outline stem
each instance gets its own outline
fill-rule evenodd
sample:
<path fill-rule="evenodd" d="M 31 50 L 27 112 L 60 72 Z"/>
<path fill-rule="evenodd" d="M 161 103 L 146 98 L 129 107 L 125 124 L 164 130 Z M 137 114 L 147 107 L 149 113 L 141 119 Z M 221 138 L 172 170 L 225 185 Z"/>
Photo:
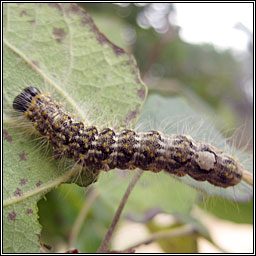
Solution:
<path fill-rule="evenodd" d="M 224 249 L 222 248 L 209 238 L 204 236 L 200 235 L 196 226 L 192 224 L 188 224 L 171 230 L 167 230 L 161 231 L 152 235 L 146 239 L 140 242 L 136 243 L 122 251 L 126 252 L 127 251 L 131 251 L 138 247 L 142 245 L 146 245 L 159 240 L 180 237 L 188 235 L 194 235 L 201 236 L 211 243 L 218 249 L 222 252 L 225 253 L 229 253 Z"/>
<path fill-rule="evenodd" d="M 161 231 L 152 235 L 146 239 L 140 242 L 134 244 L 125 249 L 125 251 L 127 250 L 131 250 L 138 247 L 142 245 L 146 245 L 159 240 L 163 239 L 167 239 L 177 237 L 179 237 L 192 234 L 197 234 L 197 229 L 194 225 L 190 224 L 189 224 L 173 229 L 169 230 Z"/>
<path fill-rule="evenodd" d="M 70 233 L 69 242 L 69 246 L 70 248 L 72 244 L 76 239 L 79 233 L 83 223 L 86 217 L 88 212 L 96 198 L 100 195 L 99 191 L 98 191 L 94 189 L 89 193 L 88 198 L 85 202 L 82 209 L 81 210 Z"/>
<path fill-rule="evenodd" d="M 110 241 L 113 235 L 113 233 L 119 220 L 124 207 L 132 190 L 136 184 L 143 172 L 142 170 L 139 170 L 134 176 L 132 180 L 127 188 L 123 197 L 116 212 L 113 220 L 106 234 L 104 239 L 101 244 L 97 252 L 100 253 L 106 253 L 109 247 Z"/>

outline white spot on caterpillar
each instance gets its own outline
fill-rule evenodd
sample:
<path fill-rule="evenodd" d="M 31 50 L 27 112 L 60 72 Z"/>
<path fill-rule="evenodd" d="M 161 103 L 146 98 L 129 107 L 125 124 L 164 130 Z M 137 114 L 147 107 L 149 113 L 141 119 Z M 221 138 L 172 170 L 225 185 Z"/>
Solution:
<path fill-rule="evenodd" d="M 209 171 L 209 170 L 214 168 L 215 159 L 215 155 L 212 153 L 208 151 L 202 151 L 197 153 L 197 158 L 195 159 L 197 163 L 200 167 L 200 168 L 204 170 Z"/>

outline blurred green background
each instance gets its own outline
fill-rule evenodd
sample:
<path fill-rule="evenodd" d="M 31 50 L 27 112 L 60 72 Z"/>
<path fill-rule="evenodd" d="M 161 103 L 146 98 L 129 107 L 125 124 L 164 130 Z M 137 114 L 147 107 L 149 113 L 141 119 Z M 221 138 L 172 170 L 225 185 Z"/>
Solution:
<path fill-rule="evenodd" d="M 203 43 L 199 45 L 183 42 L 179 35 L 183 28 L 173 25 L 170 21 L 176 14 L 175 8 L 173 4 L 102 4 L 81 3 L 80 6 L 84 7 L 94 20 L 99 29 L 114 43 L 133 54 L 138 64 L 143 79 L 149 88 L 149 93 L 160 93 L 165 95 L 178 94 L 194 95 L 196 100 L 200 99 L 212 110 L 217 114 L 214 118 L 219 117 L 218 123 L 220 130 L 229 131 L 227 136 L 231 136 L 235 129 L 239 134 L 239 138 L 240 148 L 247 144 L 247 149 L 252 151 L 253 114 L 252 85 L 253 68 L 252 47 L 252 35 L 246 27 L 240 23 L 234 24 L 237 30 L 240 29 L 248 38 L 248 44 L 247 51 L 237 53 L 230 49 L 220 49 L 212 44 Z M 227 20 L 230 16 L 227 12 Z"/>
<path fill-rule="evenodd" d="M 235 54 L 231 49 L 221 50 L 210 44 L 192 44 L 183 41 L 179 35 L 183 27 L 178 27 L 170 22 L 172 15 L 175 15 L 175 9 L 172 3 L 164 4 L 119 4 L 79 3 L 81 7 L 85 8 L 98 27 L 111 41 L 134 55 L 140 70 L 142 79 L 149 88 L 148 99 L 182 97 L 186 99 L 196 111 L 206 114 L 226 138 L 230 138 L 230 143 L 248 152 L 252 152 L 253 120 L 252 81 L 252 36 L 242 24 L 237 25 L 248 37 L 248 47 L 246 51 Z M 69 236 L 75 221 L 84 204 L 88 199 L 89 192 L 75 185 L 63 185 L 58 189 L 48 194 L 47 200 L 43 199 L 39 203 L 40 222 L 43 226 L 42 239 L 46 244 L 57 245 L 65 247 L 70 240 Z M 83 252 L 95 252 L 99 245 L 112 219 L 115 208 L 111 206 L 100 196 L 94 203 L 81 227 L 78 239 L 71 245 Z M 235 203 L 229 200 L 200 194 L 191 204 L 195 203 L 203 209 L 214 214 L 220 218 L 225 219 L 238 223 L 252 223 L 252 210 L 253 204 L 252 200 L 248 203 Z M 186 210 L 171 228 L 195 221 L 190 214 L 190 210 Z M 176 244 L 171 247 L 162 246 L 163 250 L 169 252 L 184 252 L 184 243 L 174 240 L 168 244 Z M 186 242 L 186 252 L 197 252 L 196 236 L 188 236 Z M 202 231 L 201 235 L 210 240 L 207 233 Z M 186 214 L 186 221 L 181 217 Z M 159 231 L 159 229 L 154 226 L 154 231 Z M 55 247 L 54 251 L 60 249 Z M 145 107 L 149 106 L 146 102 Z M 173 112 L 168 109 L 169 113 Z"/>

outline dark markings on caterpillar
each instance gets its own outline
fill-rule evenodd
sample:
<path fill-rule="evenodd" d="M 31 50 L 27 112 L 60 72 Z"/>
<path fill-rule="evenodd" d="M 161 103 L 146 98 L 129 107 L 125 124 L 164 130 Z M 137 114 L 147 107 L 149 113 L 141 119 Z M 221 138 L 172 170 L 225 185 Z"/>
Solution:
<path fill-rule="evenodd" d="M 127 129 L 117 132 L 110 128 L 106 128 L 100 129 L 94 126 L 87 126 L 83 123 L 77 120 L 69 113 L 64 108 L 61 104 L 52 99 L 49 93 L 41 93 L 37 88 L 29 87 L 23 90 L 15 99 L 13 103 L 13 108 L 17 111 L 22 112 L 27 120 L 31 122 L 39 135 L 45 137 L 51 144 L 56 156 L 60 158 L 64 157 L 73 159 L 80 165 L 98 170 L 103 170 L 107 171 L 115 168 L 124 169 L 133 169 L 138 168 L 154 172 L 158 172 L 162 170 L 180 177 L 188 175 L 198 181 L 207 181 L 215 186 L 224 187 L 234 186 L 241 181 L 243 168 L 233 157 L 217 149 L 209 144 L 197 141 L 188 136 L 175 134 L 165 135 L 157 131 L 143 132 L 138 133 L 132 130 Z"/>

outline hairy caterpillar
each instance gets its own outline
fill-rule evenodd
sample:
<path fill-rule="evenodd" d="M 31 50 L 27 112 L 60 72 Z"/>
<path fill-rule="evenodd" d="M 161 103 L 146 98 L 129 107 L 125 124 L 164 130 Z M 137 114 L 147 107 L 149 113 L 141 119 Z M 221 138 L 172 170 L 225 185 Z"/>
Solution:
<path fill-rule="evenodd" d="M 136 133 L 135 131 L 127 129 L 117 132 L 109 128 L 98 129 L 96 126 L 88 126 L 83 123 L 76 120 L 64 108 L 61 104 L 52 99 L 49 93 L 41 93 L 37 88 L 31 87 L 27 87 L 14 99 L 13 108 L 17 111 L 23 113 L 26 119 L 32 123 L 39 135 L 43 136 L 50 142 L 57 157 L 61 157 L 72 158 L 80 165 L 84 167 L 90 167 L 96 170 L 103 170 L 107 171 L 115 168 L 124 169 L 133 169 L 138 168 L 155 172 L 164 171 L 175 175 L 181 177 L 187 174 L 198 181 L 207 181 L 213 185 L 226 188 L 237 184 L 241 181 L 243 174 L 243 166 L 231 156 L 217 149 L 209 144 L 196 141 L 187 136 L 174 134 L 166 135 L 156 131 Z"/>

